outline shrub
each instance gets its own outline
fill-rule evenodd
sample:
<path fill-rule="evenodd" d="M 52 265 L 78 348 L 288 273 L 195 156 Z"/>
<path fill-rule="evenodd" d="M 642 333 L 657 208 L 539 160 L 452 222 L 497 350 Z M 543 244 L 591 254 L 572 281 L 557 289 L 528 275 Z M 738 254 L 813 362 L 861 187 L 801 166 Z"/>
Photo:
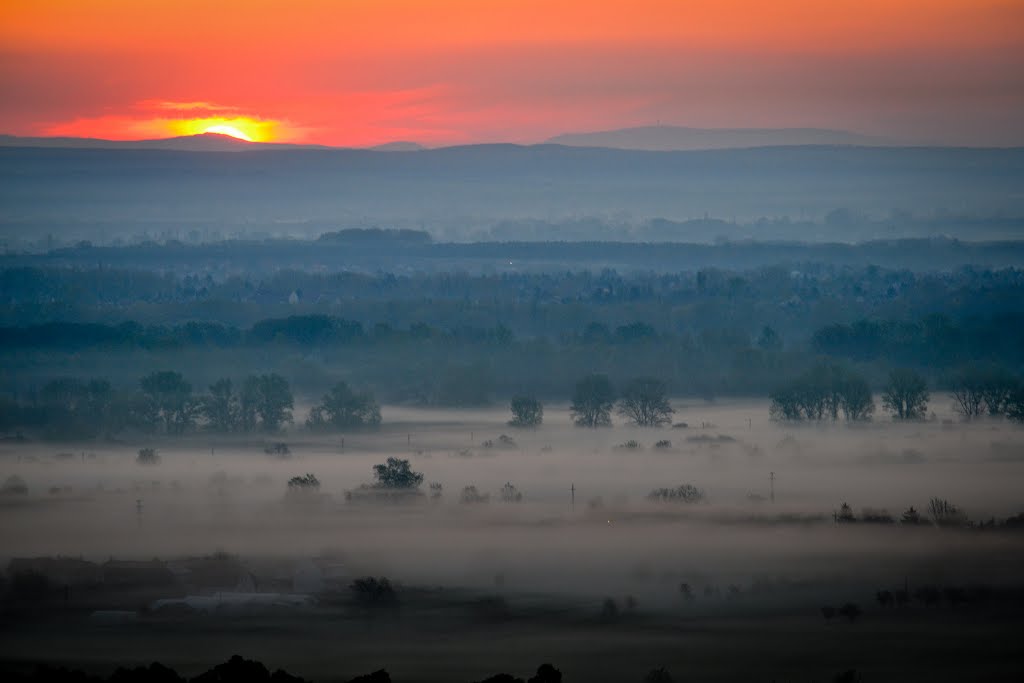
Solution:
<path fill-rule="evenodd" d="M 692 503 L 702 502 L 706 500 L 706 496 L 705 491 L 691 484 L 683 484 L 675 488 L 660 488 L 652 490 L 647 497 L 650 500 L 660 502 L 669 502 Z"/>
<path fill-rule="evenodd" d="M 288 487 L 289 491 L 318 491 L 320 487 L 320 482 L 314 474 L 308 473 L 306 475 L 293 477 L 288 481 Z"/>
<path fill-rule="evenodd" d="M 502 488 L 500 492 L 500 497 L 502 502 L 511 503 L 517 503 L 522 501 L 523 495 L 516 487 L 509 482 L 507 482 Z"/>
<path fill-rule="evenodd" d="M 391 582 L 385 577 L 376 578 L 371 576 L 356 578 L 349 587 L 358 603 L 374 606 L 397 603 L 397 594 Z"/>
<path fill-rule="evenodd" d="M 481 494 L 475 486 L 471 485 L 465 487 L 460 494 L 460 503 L 468 504 L 477 503 L 487 503 L 489 500 L 489 494 Z"/>
<path fill-rule="evenodd" d="M 28 492 L 28 488 L 24 479 L 17 475 L 12 475 L 5 480 L 2 486 L 0 486 L 0 494 L 9 495 L 26 495 Z"/>
<path fill-rule="evenodd" d="M 160 463 L 160 457 L 155 449 L 151 448 L 143 448 L 138 450 L 136 461 L 138 464 L 145 465 L 155 465 Z"/>
<path fill-rule="evenodd" d="M 290 456 L 291 452 L 289 446 L 283 442 L 276 442 L 265 447 L 264 452 L 269 455 L 275 455 L 281 457 L 285 457 Z"/>

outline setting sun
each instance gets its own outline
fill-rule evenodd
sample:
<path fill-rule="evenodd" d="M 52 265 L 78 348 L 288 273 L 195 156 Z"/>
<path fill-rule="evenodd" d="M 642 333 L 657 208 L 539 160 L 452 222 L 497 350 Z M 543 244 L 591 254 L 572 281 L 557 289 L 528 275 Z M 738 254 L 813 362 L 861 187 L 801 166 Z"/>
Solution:
<path fill-rule="evenodd" d="M 235 127 L 221 124 L 208 127 L 202 132 L 225 135 L 249 142 L 253 141 L 251 137 Z"/>

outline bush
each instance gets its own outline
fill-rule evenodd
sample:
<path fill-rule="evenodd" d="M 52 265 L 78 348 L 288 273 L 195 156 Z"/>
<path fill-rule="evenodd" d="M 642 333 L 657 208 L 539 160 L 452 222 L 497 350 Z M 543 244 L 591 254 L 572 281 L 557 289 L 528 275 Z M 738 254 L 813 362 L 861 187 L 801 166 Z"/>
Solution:
<path fill-rule="evenodd" d="M 643 678 L 643 683 L 673 683 L 673 679 L 669 673 L 665 668 L 661 668 L 652 670 Z"/>
<path fill-rule="evenodd" d="M 545 663 L 538 667 L 536 674 L 529 679 L 527 683 L 561 683 L 562 679 L 562 672 L 550 664 Z"/>
<path fill-rule="evenodd" d="M 281 457 L 285 457 L 290 456 L 291 452 L 289 446 L 283 442 L 276 442 L 265 447 L 264 452 L 269 455 L 275 455 Z"/>
<path fill-rule="evenodd" d="M 468 504 L 479 503 L 487 503 L 489 500 L 489 494 L 481 494 L 475 486 L 472 485 L 464 487 L 460 495 L 460 503 Z"/>
<path fill-rule="evenodd" d="M 9 495 L 28 495 L 28 488 L 24 479 L 17 475 L 12 475 L 5 480 L 2 486 L 0 486 L 0 494 Z"/>
<path fill-rule="evenodd" d="M 160 463 L 160 457 L 155 449 L 151 448 L 143 448 L 138 450 L 136 462 L 141 465 L 155 465 Z"/>
<path fill-rule="evenodd" d="M 660 502 L 698 503 L 706 500 L 706 496 L 705 491 L 691 484 L 683 484 L 675 488 L 660 488 L 652 490 L 647 496 L 648 500 Z"/>
<path fill-rule="evenodd" d="M 319 491 L 321 485 L 317 477 L 314 474 L 308 473 L 306 475 L 293 477 L 288 481 L 288 490 L 291 492 L 304 492 L 308 491 L 312 492 Z"/>
<path fill-rule="evenodd" d="M 350 587 L 356 601 L 364 605 L 373 606 L 392 604 L 397 603 L 397 594 L 391 582 L 385 577 L 376 578 L 371 576 L 354 579 Z"/>
<path fill-rule="evenodd" d="M 523 497 L 521 492 L 513 485 L 508 481 L 502 488 L 500 492 L 501 501 L 507 503 L 516 503 L 521 502 Z"/>

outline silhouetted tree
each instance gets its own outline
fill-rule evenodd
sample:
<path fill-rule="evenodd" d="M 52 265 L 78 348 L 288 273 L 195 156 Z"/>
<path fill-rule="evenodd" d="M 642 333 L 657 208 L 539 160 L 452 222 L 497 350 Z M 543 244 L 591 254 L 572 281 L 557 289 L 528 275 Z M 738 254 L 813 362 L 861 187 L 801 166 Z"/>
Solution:
<path fill-rule="evenodd" d="M 209 394 L 202 399 L 202 412 L 210 429 L 216 432 L 225 433 L 237 430 L 239 426 L 240 408 L 238 397 L 234 394 L 231 379 L 222 377 L 209 387 Z"/>
<path fill-rule="evenodd" d="M 912 526 L 923 524 L 925 522 L 917 510 L 912 506 L 903 512 L 900 520 L 901 524 Z"/>
<path fill-rule="evenodd" d="M 582 379 L 576 384 L 570 408 L 576 426 L 591 427 L 606 426 L 611 424 L 610 412 L 614 404 L 615 396 L 613 387 L 608 377 L 600 374 L 592 374 Z"/>
<path fill-rule="evenodd" d="M 485 503 L 489 502 L 489 494 L 479 492 L 476 486 L 471 485 L 464 487 L 460 494 L 459 502 L 464 504 Z"/>
<path fill-rule="evenodd" d="M 851 622 L 855 621 L 862 615 L 862 611 L 860 607 L 853 603 L 846 603 L 836 611 L 838 615 L 846 618 Z"/>
<path fill-rule="evenodd" d="M 1024 386 L 1017 386 L 1008 396 L 1006 403 L 1005 410 L 1006 415 L 1011 419 L 1017 422 L 1024 422 Z"/>
<path fill-rule="evenodd" d="M 391 678 L 387 671 L 382 669 L 371 673 L 353 678 L 347 683 L 391 683 Z"/>
<path fill-rule="evenodd" d="M 1003 368 L 991 368 L 983 373 L 981 385 L 981 390 L 984 402 L 989 415 L 995 416 L 1007 413 L 1011 399 L 1016 392 L 1021 390 L 1020 382 Z"/>
<path fill-rule="evenodd" d="M 109 382 L 98 378 L 85 381 L 70 377 L 55 379 L 44 385 L 39 396 L 41 402 L 46 430 L 49 435 L 60 438 L 90 438 L 103 433 L 110 434 L 115 427 L 114 416 L 112 412 L 113 392 Z"/>
<path fill-rule="evenodd" d="M 413 489 L 418 487 L 424 479 L 424 475 L 411 469 L 409 460 L 389 457 L 384 464 L 374 465 L 374 476 L 377 481 L 377 486 L 384 488 L 401 489 Z"/>
<path fill-rule="evenodd" d="M 251 375 L 245 379 L 240 397 L 240 407 L 241 423 L 244 430 L 253 432 L 257 427 L 267 432 L 275 432 L 280 430 L 284 423 L 292 422 L 293 397 L 287 380 L 278 374 Z"/>
<path fill-rule="evenodd" d="M 349 586 L 356 601 L 364 605 L 375 606 L 393 604 L 397 602 L 397 593 L 389 580 L 385 577 L 376 578 L 371 576 L 356 578 Z"/>
<path fill-rule="evenodd" d="M 683 484 L 675 488 L 660 488 L 652 490 L 647 496 L 648 500 L 660 502 L 670 502 L 693 503 L 703 502 L 706 498 L 706 494 L 704 490 L 691 484 Z"/>
<path fill-rule="evenodd" d="M 279 669 L 271 674 L 264 664 L 258 661 L 245 659 L 238 655 L 234 655 L 226 662 L 216 666 L 204 673 L 192 679 L 190 683 L 305 683 L 303 679 L 293 676 Z"/>
<path fill-rule="evenodd" d="M 633 379 L 626 385 L 620 396 L 618 406 L 618 413 L 638 426 L 651 426 L 656 427 L 671 423 L 671 417 L 674 412 L 668 401 L 666 383 L 656 378 L 648 377 Z"/>
<path fill-rule="evenodd" d="M 371 427 L 379 425 L 381 421 L 380 409 L 373 395 L 369 391 L 358 392 L 353 390 L 344 382 L 338 382 L 329 393 L 323 396 L 321 404 L 313 408 L 307 421 L 307 426 L 314 428 L 328 426 L 339 428 Z"/>
<path fill-rule="evenodd" d="M 937 497 L 930 498 L 928 510 L 929 515 L 937 526 L 945 527 L 964 526 L 967 522 L 967 516 L 962 510 L 947 500 Z"/>
<path fill-rule="evenodd" d="M 500 492 L 500 498 L 502 502 L 511 503 L 521 502 L 523 497 L 521 492 L 513 485 L 508 481 L 502 488 Z"/>
<path fill-rule="evenodd" d="M 562 679 L 562 672 L 550 664 L 545 663 L 538 667 L 536 674 L 527 681 L 527 683 L 561 683 Z"/>
<path fill-rule="evenodd" d="M 875 406 L 870 388 L 867 382 L 861 377 L 848 372 L 840 381 L 840 406 L 847 421 L 856 422 L 869 420 L 874 412 Z"/>
<path fill-rule="evenodd" d="M 535 427 L 540 425 L 543 420 L 543 406 L 540 401 L 535 398 L 527 396 L 516 396 L 511 401 L 510 407 L 514 418 L 507 423 L 511 426 L 522 427 Z"/>
<path fill-rule="evenodd" d="M 147 447 L 138 450 L 136 460 L 137 464 L 150 465 L 154 465 L 160 463 L 160 457 L 157 452 L 156 449 Z"/>
<path fill-rule="evenodd" d="M 954 407 L 957 412 L 969 419 L 981 416 L 985 410 L 984 385 L 984 379 L 980 370 L 976 368 L 964 368 L 949 380 L 949 387 L 955 401 Z"/>
<path fill-rule="evenodd" d="M 851 523 L 856 521 L 856 518 L 853 513 L 851 506 L 847 503 L 843 502 L 836 516 L 836 522 L 841 523 Z"/>
<path fill-rule="evenodd" d="M 883 407 L 891 413 L 895 419 L 903 420 L 912 419 L 922 419 L 926 413 L 929 396 L 925 379 L 915 371 L 908 369 L 895 369 L 890 372 L 888 381 L 882 395 Z"/>
<path fill-rule="evenodd" d="M 642 683 L 673 683 L 673 679 L 667 669 L 663 668 L 660 668 L 649 671 L 644 677 Z"/>
<path fill-rule="evenodd" d="M 147 667 L 138 667 L 130 669 L 118 667 L 109 678 L 107 683 L 186 683 L 186 679 L 178 675 L 176 671 L 157 662 L 153 662 Z"/>
<path fill-rule="evenodd" d="M 317 477 L 314 474 L 308 473 L 304 475 L 292 477 L 288 482 L 288 489 L 292 492 L 305 492 L 310 491 L 312 492 L 319 491 L 321 484 Z"/>
<path fill-rule="evenodd" d="M 162 427 L 166 434 L 181 434 L 193 426 L 199 410 L 199 405 L 192 395 L 192 387 L 180 373 L 172 371 L 153 372 L 140 380 L 142 395 L 141 413 L 145 421 L 155 428 Z"/>
<path fill-rule="evenodd" d="M 847 368 L 833 364 L 821 364 L 770 394 L 771 403 L 769 410 L 771 418 L 775 420 L 792 421 L 806 420 L 817 421 L 825 419 L 837 420 L 841 411 L 847 421 L 862 421 L 870 418 L 875 408 L 869 386 L 863 378 Z"/>
<path fill-rule="evenodd" d="M 515 677 L 506 673 L 501 673 L 489 677 L 475 683 L 524 683 L 523 679 Z"/>

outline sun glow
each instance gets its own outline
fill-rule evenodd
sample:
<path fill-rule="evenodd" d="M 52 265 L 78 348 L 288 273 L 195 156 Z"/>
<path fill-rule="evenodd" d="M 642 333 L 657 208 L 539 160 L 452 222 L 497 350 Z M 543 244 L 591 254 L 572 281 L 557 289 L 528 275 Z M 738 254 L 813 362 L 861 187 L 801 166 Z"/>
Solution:
<path fill-rule="evenodd" d="M 252 142 L 252 138 L 235 127 L 226 125 L 215 125 L 209 127 L 204 130 L 204 133 L 212 133 L 230 136 L 245 141 Z"/>
<path fill-rule="evenodd" d="M 215 117 L 190 119 L 176 119 L 169 121 L 170 132 L 175 135 L 194 135 L 206 133 L 213 133 L 227 135 L 242 140 L 252 142 L 266 142 L 278 139 L 276 128 L 277 122 L 246 117 L 235 117 L 229 118 Z"/>

